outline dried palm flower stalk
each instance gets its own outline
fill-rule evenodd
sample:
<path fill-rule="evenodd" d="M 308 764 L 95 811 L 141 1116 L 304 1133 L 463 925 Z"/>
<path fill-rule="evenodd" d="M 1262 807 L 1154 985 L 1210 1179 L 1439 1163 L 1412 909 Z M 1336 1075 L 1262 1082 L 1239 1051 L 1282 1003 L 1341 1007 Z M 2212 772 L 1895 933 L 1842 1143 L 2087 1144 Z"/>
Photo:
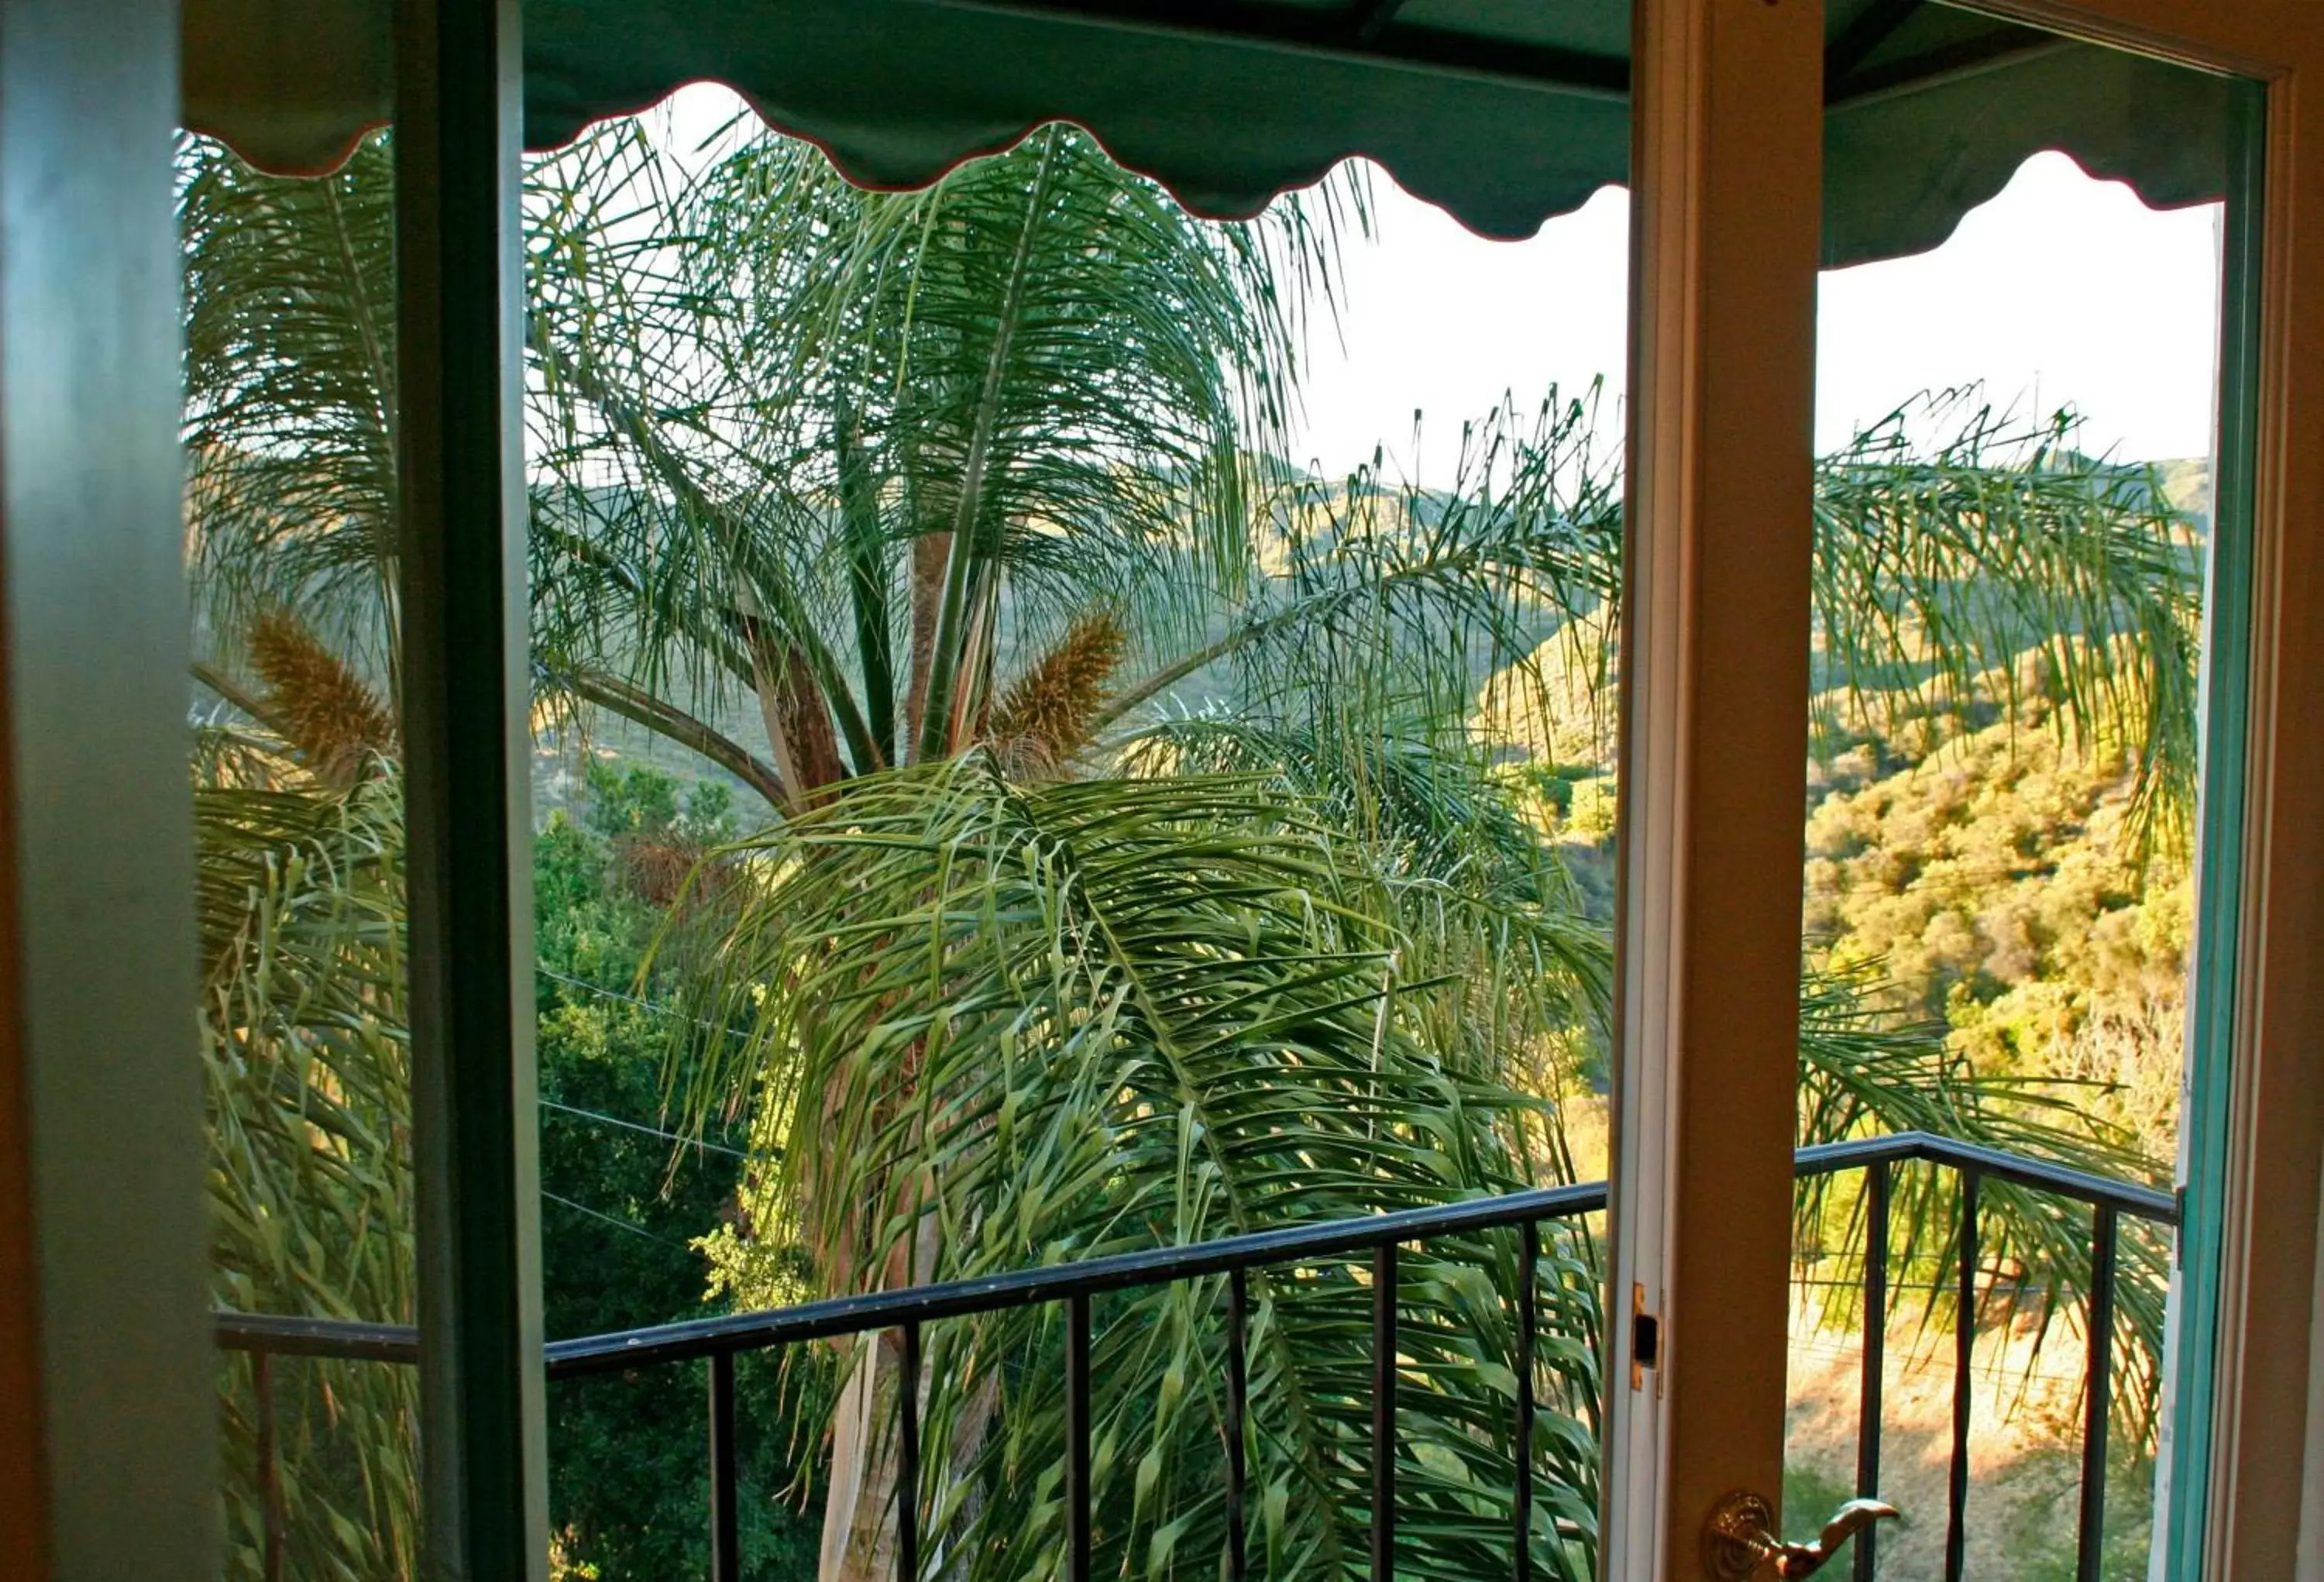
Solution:
<path fill-rule="evenodd" d="M 350 787 L 369 774 L 379 759 L 395 752 L 397 735 L 392 714 L 374 690 L 293 615 L 276 608 L 254 617 L 248 633 L 248 657 L 267 689 L 270 720 L 319 782 L 337 788 Z"/>
<path fill-rule="evenodd" d="M 1028 779 L 1051 776 L 1087 743 L 1091 726 L 1106 695 L 1107 685 L 1124 655 L 1128 637 L 1117 618 L 1109 612 L 1084 615 L 1074 623 L 1059 643 L 1010 683 L 993 708 L 985 737 L 1010 774 Z"/>

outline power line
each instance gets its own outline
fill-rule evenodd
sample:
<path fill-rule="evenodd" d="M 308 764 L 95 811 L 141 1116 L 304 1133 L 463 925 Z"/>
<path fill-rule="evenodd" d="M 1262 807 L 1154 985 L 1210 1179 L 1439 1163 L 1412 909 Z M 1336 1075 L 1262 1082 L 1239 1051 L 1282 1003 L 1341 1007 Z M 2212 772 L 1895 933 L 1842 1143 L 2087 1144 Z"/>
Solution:
<path fill-rule="evenodd" d="M 632 1131 L 693 1148 L 742 1160 L 749 1158 L 743 1151 L 699 1139 L 682 1135 L 636 1122 L 543 1098 L 538 1101 L 541 1107 Z"/>
<path fill-rule="evenodd" d="M 708 1032 L 730 1037 L 743 1037 L 736 1029 L 715 1023 L 692 1014 L 679 1007 L 637 997 L 538 965 L 537 975 L 598 996 L 655 1014 L 687 1022 Z"/>
<path fill-rule="evenodd" d="M 691 1247 L 658 1235 L 629 1222 L 601 1212 L 543 1189 L 541 1195 L 543 1198 L 670 1250 L 691 1256 L 694 1251 Z"/>

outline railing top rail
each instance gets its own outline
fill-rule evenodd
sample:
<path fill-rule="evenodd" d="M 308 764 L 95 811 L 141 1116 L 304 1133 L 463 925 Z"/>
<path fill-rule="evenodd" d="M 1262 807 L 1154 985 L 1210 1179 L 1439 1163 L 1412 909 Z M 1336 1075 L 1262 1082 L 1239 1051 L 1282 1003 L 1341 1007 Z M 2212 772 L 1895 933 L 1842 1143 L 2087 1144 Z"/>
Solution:
<path fill-rule="evenodd" d="M 1402 1243 L 1592 1212 L 1606 1206 L 1606 1183 L 1594 1181 L 1377 1215 L 1367 1219 L 1280 1228 L 1185 1246 L 1166 1246 L 936 1284 L 815 1301 L 766 1312 L 723 1316 L 621 1334 L 554 1342 L 546 1348 L 550 1373 L 558 1376 L 626 1368 L 966 1316 L 1139 1286 L 1167 1283 L 1249 1268 L 1333 1258 Z"/>
<path fill-rule="evenodd" d="M 1399 1211 L 1363 1219 L 1270 1230 L 1179 1247 L 1161 1247 L 976 1278 L 553 1342 L 545 1350 L 552 1378 L 622 1370 L 886 1328 L 1256 1267 L 1341 1257 L 1390 1244 L 1591 1213 L 1607 1206 L 1606 1183 L 1588 1182 Z M 1882 1162 L 1931 1161 L 2172 1226 L 2178 1217 L 2171 1194 L 1924 1133 L 1902 1133 L 1802 1148 L 1794 1157 L 1798 1175 L 1822 1175 Z M 417 1358 L 417 1331 L 402 1326 L 220 1312 L 214 1317 L 219 1346 L 286 1355 L 406 1362 Z"/>
<path fill-rule="evenodd" d="M 1925 1161 L 1976 1171 L 1988 1180 L 2005 1181 L 2063 1198 L 2111 1207 L 2161 1225 L 2176 1226 L 2180 1216 L 2177 1199 L 2172 1193 L 2054 1163 L 1923 1132 L 1907 1132 L 1803 1148 L 1794 1154 L 1796 1175 L 1822 1174 L 1876 1162 L 1878 1159 Z"/>
<path fill-rule="evenodd" d="M 418 1331 L 414 1326 L 228 1311 L 213 1312 L 214 1340 L 220 1348 L 350 1360 L 415 1363 L 418 1359 Z"/>

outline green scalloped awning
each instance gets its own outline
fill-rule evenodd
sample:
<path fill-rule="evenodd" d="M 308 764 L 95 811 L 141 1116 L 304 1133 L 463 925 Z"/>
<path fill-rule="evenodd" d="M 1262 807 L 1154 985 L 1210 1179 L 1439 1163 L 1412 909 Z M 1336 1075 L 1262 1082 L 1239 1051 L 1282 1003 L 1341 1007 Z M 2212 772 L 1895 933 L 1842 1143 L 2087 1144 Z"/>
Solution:
<path fill-rule="evenodd" d="M 1084 125 L 1125 165 L 1159 180 L 1198 214 L 1243 217 L 1355 153 L 1376 159 L 1405 187 L 1488 236 L 1521 237 L 1628 175 L 1629 5 L 1609 0 L 528 0 L 524 12 L 525 138 L 536 149 L 559 145 L 594 120 L 645 107 L 687 82 L 715 79 L 740 90 L 774 126 L 819 143 L 848 175 L 869 185 L 908 189 L 1058 118 Z M 2057 150 L 2162 208 L 2218 199 L 2227 186 L 2229 84 L 2226 79 L 1916 0 L 1829 0 L 1824 255 L 1835 266 L 1934 247 L 2034 153 Z M 272 171 L 324 171 L 391 113 L 392 0 L 185 0 L 184 120 Z"/>

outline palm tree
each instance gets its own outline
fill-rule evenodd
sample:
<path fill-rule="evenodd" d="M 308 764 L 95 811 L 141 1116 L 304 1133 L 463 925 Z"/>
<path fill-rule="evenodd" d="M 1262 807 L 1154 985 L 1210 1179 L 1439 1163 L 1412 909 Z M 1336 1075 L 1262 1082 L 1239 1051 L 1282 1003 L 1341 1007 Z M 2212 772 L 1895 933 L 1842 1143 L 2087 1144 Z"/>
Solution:
<path fill-rule="evenodd" d="M 804 1239 L 839 1290 L 1461 1195 L 1571 1171 L 1554 1102 L 1602 1033 L 1609 948 L 1480 721 L 1565 706 L 1561 654 L 1593 704 L 1618 661 L 1619 482 L 1595 452 L 1592 397 L 1498 412 L 1469 430 L 1452 490 L 1308 478 L 1280 460 L 1309 308 L 1332 300 L 1335 238 L 1363 217 L 1360 188 L 1334 188 L 1244 227 L 1198 226 L 1074 132 L 1052 128 L 916 196 L 856 192 L 803 146 L 742 130 L 687 153 L 624 125 L 537 166 L 529 194 L 536 670 L 545 698 L 615 715 L 728 771 L 768 802 L 766 832 L 719 861 L 733 913 L 698 980 L 713 1019 L 753 1029 L 741 1053 L 706 1049 L 683 1075 L 693 1108 L 749 1111 L 764 1147 L 745 1208 L 767 1243 Z M 1834 708 L 1869 708 L 1911 682 L 1922 710 L 1968 708 L 1991 659 L 2047 644 L 2066 720 L 2136 745 L 2160 808 L 2182 788 L 2192 587 L 2167 509 L 2046 428 L 2027 438 L 1978 415 L 1933 451 L 1884 430 L 1822 468 L 1817 525 L 1818 641 Z M 392 689 L 391 360 L 383 359 L 387 189 L 375 143 L 325 183 L 265 182 L 199 145 L 188 153 L 193 545 L 221 696 L 262 719 L 274 704 L 231 660 L 262 611 L 293 602 Z M 1506 1476 L 1506 1247 L 1441 1247 L 1409 1276 L 1416 1497 L 1443 1565 L 1475 1570 Z M 1215 1427 L 1203 1289 L 1128 1305 L 1110 1337 L 1105 1533 L 1139 1563 L 1210 1565 L 1218 1515 L 1194 1446 Z M 1054 1335 L 1019 1317 L 940 1338 L 927 1384 L 938 1457 L 924 1490 L 961 1565 L 994 1575 L 1024 1568 L 1056 1506 L 1030 1467 L 1060 1428 L 1032 1379 Z M 1954 1129 L 2120 1166 L 2112 1141 L 2035 1109 L 1866 1010 L 1857 984 L 1813 979 L 1803 1032 L 1804 1123 L 1827 1135 L 1942 1114 Z M 1333 1563 L 1362 1498 L 1345 1451 L 1348 1281 L 1266 1291 L 1259 1332 L 1283 1388 L 1256 1423 L 1267 1539 L 1285 1570 Z M 1544 1274 L 1567 1338 L 1544 1366 L 1544 1456 L 1563 1482 L 1536 1539 L 1546 1571 L 1587 1569 L 1595 1312 L 1590 1244 L 1578 1236 Z M 858 1367 L 825 1533 L 834 1574 L 880 1570 L 892 1467 L 866 1424 L 892 1376 L 873 1352 Z M 2073 1278 L 2029 1213 L 2027 1243 Z"/>
<path fill-rule="evenodd" d="M 846 185 L 809 145 L 762 134 L 743 138 L 690 180 L 675 181 L 669 153 L 633 125 L 597 134 L 535 171 L 532 254 L 536 630 L 545 682 L 711 756 L 788 813 L 843 778 L 949 755 L 1027 719 L 995 713 L 1005 667 L 1111 666 L 1127 647 L 1169 646 L 1252 572 L 1253 457 L 1280 443 L 1296 365 L 1303 280 L 1329 280 L 1330 241 L 1342 211 L 1361 215 L 1354 186 L 1233 228 L 1193 222 L 1160 190 L 1120 171 L 1086 135 L 1053 126 L 1009 153 L 963 166 L 925 194 L 871 195 Z M 720 727 L 724 708 L 750 703 L 762 754 Z"/>
<path fill-rule="evenodd" d="M 1105 777 L 1025 787 L 981 753 L 869 779 L 748 848 L 770 871 L 712 964 L 714 998 L 764 996 L 748 1043 L 730 1055 L 761 1087 L 760 1138 L 825 1161 L 814 1172 L 761 1168 L 746 1204 L 760 1224 L 800 1226 L 828 1281 L 845 1286 L 948 1278 L 1515 1189 L 1534 1176 L 1522 1143 L 1542 1118 L 1453 1017 L 1428 1010 L 1465 992 L 1458 977 L 1409 985 L 1406 1014 L 1381 1015 L 1380 976 L 1403 905 L 1368 848 L 1259 776 Z M 974 1576 L 1018 1575 L 1053 1550 L 1063 1522 L 1054 1476 L 1064 1430 L 1052 1388 L 1063 1338 L 1053 1314 L 1028 1314 L 935 1330 L 925 1380 L 891 1383 L 893 1362 L 869 1349 L 852 1420 L 868 1426 L 862 1485 L 826 1539 L 826 1574 L 885 1574 L 890 1485 L 886 1430 L 897 1386 L 925 1389 L 929 1442 L 951 1448 L 915 1496 L 936 1513 L 930 1539 Z M 1126 1294 L 1100 1304 L 1093 1411 L 1100 1533 L 1129 1563 L 1213 1569 L 1224 1529 L 1214 1466 L 1223 1407 L 1220 1282 Z M 1348 1269 L 1254 1278 L 1254 1540 L 1289 1571 L 1348 1563 L 1360 1551 L 1368 1420 L 1366 1291 Z M 1506 1545 L 1513 1324 L 1502 1303 L 1516 1262 L 1506 1237 L 1433 1244 L 1405 1260 L 1403 1348 L 1414 1360 L 1408 1419 L 1410 1531 L 1473 1571 Z M 1550 1575 L 1583 1576 L 1592 1499 L 1596 1379 L 1587 1258 L 1577 1242 L 1545 1262 L 1543 1307 L 1568 1338 L 1545 1368 L 1540 1448 L 1556 1488 L 1540 1538 Z"/>

